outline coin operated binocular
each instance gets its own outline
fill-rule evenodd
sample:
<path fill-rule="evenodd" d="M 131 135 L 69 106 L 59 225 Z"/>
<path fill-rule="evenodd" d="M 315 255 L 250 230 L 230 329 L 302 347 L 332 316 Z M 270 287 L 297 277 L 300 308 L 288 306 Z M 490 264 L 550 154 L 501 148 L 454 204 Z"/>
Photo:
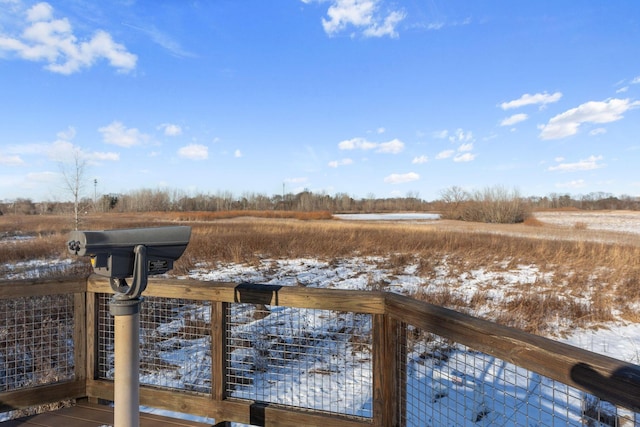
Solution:
<path fill-rule="evenodd" d="M 146 289 L 148 276 L 163 274 L 172 269 L 174 263 L 184 252 L 189 242 L 191 233 L 191 227 L 185 226 L 123 229 L 100 231 L 72 231 L 67 242 L 68 250 L 72 255 L 91 256 L 91 264 L 96 274 L 110 279 L 110 284 L 115 293 L 114 300 L 127 311 L 125 307 L 136 305 L 140 300 L 142 292 Z M 134 278 L 129 286 L 126 279 L 130 277 Z"/>

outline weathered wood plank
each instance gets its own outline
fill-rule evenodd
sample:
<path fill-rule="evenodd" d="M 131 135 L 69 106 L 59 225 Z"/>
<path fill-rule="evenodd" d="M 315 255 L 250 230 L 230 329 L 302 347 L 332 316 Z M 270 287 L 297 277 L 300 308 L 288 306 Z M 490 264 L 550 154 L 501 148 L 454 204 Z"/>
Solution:
<path fill-rule="evenodd" d="M 233 303 L 249 303 L 275 305 L 302 308 L 323 309 L 364 313 L 381 314 L 385 312 L 384 306 L 385 302 L 384 293 L 379 292 L 280 286 L 275 286 L 256 284 L 240 284 L 224 282 L 204 282 L 193 280 L 182 280 L 150 278 L 143 296 L 154 296 L 168 298 L 181 298 L 199 300 L 206 300 Z M 108 279 L 93 275 L 88 280 L 88 292 L 112 293 Z"/>
<path fill-rule="evenodd" d="M 142 386 L 140 389 L 140 404 L 144 406 L 212 418 L 219 418 L 221 410 L 219 405 L 213 400 L 211 396 L 200 394 Z M 110 401 L 114 401 L 114 382 L 103 380 L 87 380 L 87 394 L 91 397 Z"/>
<path fill-rule="evenodd" d="M 112 425 L 114 417 L 113 408 L 108 406 L 83 402 L 73 406 L 55 411 L 27 417 L 3 423 L 3 427 L 31 426 L 52 427 L 94 427 L 100 425 Z M 140 427 L 210 427 L 211 424 L 176 418 L 140 412 Z"/>
<path fill-rule="evenodd" d="M 395 294 L 387 294 L 387 313 L 399 320 L 467 346 L 472 349 L 483 352 L 555 380 L 593 394 L 604 400 L 640 412 L 640 366 L 584 350 L 573 346 L 467 315 L 451 310 Z"/>
<path fill-rule="evenodd" d="M 18 280 L 0 280 L 0 299 L 4 299 L 39 296 L 77 293 L 82 293 L 86 291 L 87 281 L 86 277 L 62 277 L 64 278 L 46 279 L 40 279 L 34 280 L 30 279 Z"/>
<path fill-rule="evenodd" d="M 78 379 L 77 381 L 67 382 L 50 385 L 39 386 L 17 390 L 0 393 L 0 412 L 5 412 L 11 410 L 24 408 L 71 399 L 81 398 L 86 396 L 85 382 Z"/>

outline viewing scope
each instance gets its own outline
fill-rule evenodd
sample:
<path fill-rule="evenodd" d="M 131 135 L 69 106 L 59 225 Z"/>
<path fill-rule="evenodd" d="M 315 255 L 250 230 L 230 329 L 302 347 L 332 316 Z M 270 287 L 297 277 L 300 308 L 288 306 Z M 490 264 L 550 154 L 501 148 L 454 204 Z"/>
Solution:
<path fill-rule="evenodd" d="M 99 231 L 71 231 L 67 244 L 69 252 L 74 255 L 91 257 L 91 264 L 96 274 L 110 278 L 112 288 L 117 292 L 128 294 L 138 294 L 145 289 L 147 276 L 163 274 L 172 269 L 174 261 L 178 259 L 184 252 L 189 242 L 192 228 L 188 226 L 162 227 L 122 229 Z M 130 288 L 124 280 L 128 277 L 134 277 L 134 284 Z"/>

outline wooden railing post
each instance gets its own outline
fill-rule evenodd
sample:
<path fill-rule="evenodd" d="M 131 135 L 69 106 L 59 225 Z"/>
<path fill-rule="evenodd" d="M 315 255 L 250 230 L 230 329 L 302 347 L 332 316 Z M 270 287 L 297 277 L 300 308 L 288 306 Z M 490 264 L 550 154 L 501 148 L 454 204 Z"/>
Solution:
<path fill-rule="evenodd" d="M 211 375 L 212 393 L 213 400 L 218 404 L 226 398 L 226 384 L 227 380 L 226 375 L 228 358 L 226 354 L 226 315 L 228 303 L 213 301 L 211 303 L 211 325 L 212 329 L 211 333 L 212 369 Z"/>
<path fill-rule="evenodd" d="M 373 417 L 374 425 L 384 427 L 400 427 L 403 417 L 400 416 L 400 390 L 406 388 L 401 380 L 402 376 L 400 367 L 401 359 L 397 356 L 401 338 L 397 335 L 399 322 L 387 315 L 381 314 L 373 314 Z"/>

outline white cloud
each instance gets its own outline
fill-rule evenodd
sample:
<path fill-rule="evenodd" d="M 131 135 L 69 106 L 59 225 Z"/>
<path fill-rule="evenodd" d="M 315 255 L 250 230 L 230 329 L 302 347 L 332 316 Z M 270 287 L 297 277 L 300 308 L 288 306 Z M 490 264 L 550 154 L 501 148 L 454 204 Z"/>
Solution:
<path fill-rule="evenodd" d="M 10 166 L 19 166 L 25 163 L 24 162 L 18 155 L 5 155 L 2 153 L 0 153 L 0 164 Z"/>
<path fill-rule="evenodd" d="M 68 130 L 58 132 L 56 136 L 61 139 L 66 140 L 71 140 L 75 138 L 76 134 L 76 130 L 74 127 L 70 126 L 66 129 Z"/>
<path fill-rule="evenodd" d="M 384 178 L 385 183 L 397 184 L 415 181 L 420 179 L 419 174 L 412 172 L 404 174 L 392 174 Z"/>
<path fill-rule="evenodd" d="M 126 128 L 120 121 L 115 121 L 108 125 L 100 128 L 97 130 L 102 134 L 104 143 L 111 144 L 127 148 L 144 143 L 149 139 L 148 135 L 141 133 L 137 128 Z"/>
<path fill-rule="evenodd" d="M 88 39 L 84 41 L 79 41 L 72 28 L 68 18 L 53 19 L 53 7 L 47 3 L 42 2 L 35 5 L 26 11 L 25 27 L 21 34 L 13 37 L 0 34 L 0 51 L 12 52 L 22 59 L 38 62 L 46 62 L 45 69 L 57 73 L 68 75 L 92 66 L 99 60 L 103 59 L 108 61 L 111 66 L 122 72 L 127 72 L 136 68 L 137 56 L 127 51 L 124 45 L 114 42 L 110 34 L 102 30 L 98 30 Z"/>
<path fill-rule="evenodd" d="M 78 154 L 83 158 L 85 157 L 81 149 L 72 143 L 68 141 L 60 140 L 56 140 L 48 147 L 47 154 L 49 159 L 53 160 L 57 162 L 67 162 L 71 159 L 74 159 L 75 155 Z"/>
<path fill-rule="evenodd" d="M 556 187 L 560 188 L 564 188 L 577 189 L 585 187 L 585 181 L 582 179 L 577 179 L 579 180 L 575 180 L 564 183 L 558 183 L 557 182 Z"/>
<path fill-rule="evenodd" d="M 602 168 L 606 165 L 597 162 L 602 161 L 603 157 L 601 156 L 593 156 L 593 155 L 588 158 L 572 163 L 562 163 L 548 168 L 549 171 L 570 172 L 580 171 L 591 170 Z"/>
<path fill-rule="evenodd" d="M 581 124 L 586 123 L 606 123 L 616 121 L 623 118 L 622 114 L 634 107 L 640 105 L 640 102 L 632 102 L 628 99 L 618 99 L 614 98 L 606 101 L 590 101 L 551 118 L 547 124 L 539 126 L 541 139 L 557 139 L 567 137 L 577 133 Z"/>
<path fill-rule="evenodd" d="M 528 115 L 523 113 L 519 113 L 521 114 L 515 114 L 502 120 L 500 124 L 500 126 L 511 126 L 526 120 L 528 119 Z"/>
<path fill-rule="evenodd" d="M 241 151 L 242 150 L 236 149 L 234 152 L 234 156 L 235 158 L 239 158 L 243 157 L 243 155 Z"/>
<path fill-rule="evenodd" d="M 401 152 L 404 148 L 404 143 L 397 139 L 392 139 L 394 140 L 384 143 L 379 143 L 376 152 L 383 153 L 389 153 L 396 154 Z"/>
<path fill-rule="evenodd" d="M 631 84 L 640 84 L 640 76 L 638 76 L 633 79 L 632 78 Z"/>
<path fill-rule="evenodd" d="M 473 135 L 471 131 L 466 132 L 462 129 L 459 128 L 455 130 L 453 134 L 449 136 L 449 141 L 453 143 L 458 142 L 467 142 L 473 140 Z"/>
<path fill-rule="evenodd" d="M 446 150 L 442 151 L 436 155 L 436 159 L 440 160 L 452 157 L 455 153 L 455 150 Z"/>
<path fill-rule="evenodd" d="M 386 130 L 384 127 L 380 127 L 375 131 L 379 134 L 383 134 Z"/>
<path fill-rule="evenodd" d="M 328 164 L 328 166 L 332 168 L 336 168 L 340 166 L 342 166 L 349 165 L 353 163 L 353 160 L 349 158 L 344 158 L 340 160 L 330 161 Z"/>
<path fill-rule="evenodd" d="M 455 156 L 453 160 L 455 162 L 469 162 L 474 160 L 476 156 L 476 154 L 471 154 L 473 153 L 466 152 L 466 153 Z"/>
<path fill-rule="evenodd" d="M 458 148 L 458 152 L 467 152 L 472 150 L 473 148 L 473 143 L 470 142 L 470 143 L 461 144 Z"/>
<path fill-rule="evenodd" d="M 183 158 L 194 160 L 204 160 L 208 158 L 208 147 L 204 145 L 198 144 L 191 144 L 186 146 L 182 147 L 178 150 L 178 155 Z"/>
<path fill-rule="evenodd" d="M 412 164 L 423 164 L 428 162 L 428 157 L 425 155 L 421 155 L 423 156 L 416 157 L 412 160 Z"/>
<path fill-rule="evenodd" d="M 607 130 L 604 128 L 597 128 L 592 130 L 588 133 L 592 136 L 595 136 L 603 134 L 606 134 Z"/>
<path fill-rule="evenodd" d="M 405 13 L 401 11 L 391 11 L 389 15 L 385 17 L 382 23 L 375 22 L 369 27 L 364 30 L 363 34 L 367 37 L 378 37 L 389 36 L 393 38 L 398 37 L 396 30 L 397 25 L 406 17 Z"/>
<path fill-rule="evenodd" d="M 378 145 L 376 143 L 370 142 L 363 138 L 358 137 L 347 140 L 341 141 L 338 145 L 339 150 L 355 150 L 353 149 L 369 150 L 374 148 Z"/>
<path fill-rule="evenodd" d="M 443 139 L 447 138 L 449 133 L 448 130 L 443 130 L 439 131 L 436 131 L 432 133 L 432 136 L 435 138 L 439 139 Z"/>
<path fill-rule="evenodd" d="M 559 101 L 562 96 L 562 92 L 556 92 L 552 94 L 548 94 L 547 92 L 530 95 L 529 93 L 523 95 L 519 98 L 515 100 L 504 102 L 500 105 L 503 110 L 512 109 L 535 104 L 539 104 L 543 106 L 549 103 L 553 103 Z"/>
<path fill-rule="evenodd" d="M 400 10 L 392 10 L 387 13 L 381 13 L 380 8 L 381 0 L 331 0 L 331 5 L 328 9 L 327 14 L 327 19 L 323 18 L 322 23 L 325 32 L 330 36 L 337 34 L 351 27 L 355 27 L 358 30 L 362 31 L 362 35 L 366 37 L 398 37 L 396 27 L 406 16 L 404 12 Z M 304 3 L 309 3 L 309 0 L 303 0 Z"/>
<path fill-rule="evenodd" d="M 404 149 L 404 143 L 398 139 L 394 139 L 388 142 L 382 143 L 378 143 L 367 141 L 365 138 L 357 137 L 349 140 L 341 141 L 338 145 L 339 150 L 353 150 L 358 149 L 366 151 L 375 149 L 376 152 L 381 153 L 387 153 L 396 154 L 400 152 Z"/>
<path fill-rule="evenodd" d="M 116 161 L 120 160 L 120 156 L 119 153 L 109 152 L 94 152 L 89 155 L 91 159 L 99 161 Z"/>
<path fill-rule="evenodd" d="M 169 136 L 178 136 L 182 134 L 182 128 L 178 125 L 168 123 L 160 124 L 157 128 L 163 131 L 164 135 Z"/>

